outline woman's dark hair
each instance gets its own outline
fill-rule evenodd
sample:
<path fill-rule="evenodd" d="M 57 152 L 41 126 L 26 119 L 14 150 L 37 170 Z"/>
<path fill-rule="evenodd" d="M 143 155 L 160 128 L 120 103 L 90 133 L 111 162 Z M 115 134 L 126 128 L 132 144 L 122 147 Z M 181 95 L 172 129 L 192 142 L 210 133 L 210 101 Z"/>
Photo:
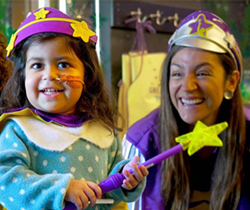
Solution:
<path fill-rule="evenodd" d="M 8 111 L 20 107 L 25 107 L 34 108 L 27 99 L 25 88 L 25 68 L 27 52 L 32 43 L 42 43 L 46 41 L 55 39 L 62 38 L 65 43 L 65 45 L 69 47 L 69 51 L 73 51 L 82 62 L 84 66 L 84 83 L 85 83 L 82 94 L 78 102 L 76 110 L 77 113 L 85 112 L 90 118 L 97 120 L 112 130 L 122 130 L 116 126 L 117 115 L 114 97 L 105 85 L 104 80 L 103 73 L 100 68 L 95 48 L 95 44 L 90 40 L 87 44 L 80 39 L 74 38 L 70 36 L 58 33 L 40 33 L 32 36 L 23 41 L 16 46 L 11 54 L 10 58 L 14 64 L 14 70 L 2 94 L 2 112 Z"/>
<path fill-rule="evenodd" d="M 227 209 L 236 210 L 240 197 L 242 180 L 243 157 L 245 142 L 245 120 L 243 112 L 242 98 L 239 86 L 238 84 L 231 100 L 224 99 L 221 105 L 217 123 L 226 121 L 229 125 L 226 131 L 221 134 L 220 138 L 223 142 L 223 147 L 218 149 L 218 153 L 212 176 L 211 188 L 210 209 L 216 210 Z M 166 209 L 177 210 L 183 210 L 188 209 L 189 202 L 191 197 L 192 190 L 190 184 L 190 169 L 189 158 L 185 152 L 177 154 L 173 157 L 168 159 L 163 163 L 161 168 L 162 186 L 161 192 L 164 198 Z M 161 145 L 161 150 L 164 151 L 176 145 L 175 138 L 190 131 L 188 129 L 189 126 L 180 117 L 177 111 L 171 102 L 169 91 L 170 65 L 172 59 L 176 53 L 185 47 L 174 46 L 168 55 L 165 61 L 162 75 L 161 104 L 159 122 L 159 130 Z M 225 70 L 225 78 L 229 76 L 236 68 L 235 63 L 231 57 L 227 54 L 217 54 Z"/>

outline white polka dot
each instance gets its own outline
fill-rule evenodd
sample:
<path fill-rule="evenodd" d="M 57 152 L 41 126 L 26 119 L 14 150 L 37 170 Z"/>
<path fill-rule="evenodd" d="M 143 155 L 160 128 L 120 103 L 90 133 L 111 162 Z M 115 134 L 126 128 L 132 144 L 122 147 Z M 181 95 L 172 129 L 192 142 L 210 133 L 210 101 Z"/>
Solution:
<path fill-rule="evenodd" d="M 16 147 L 19 145 L 17 143 L 13 143 L 13 146 Z"/>
<path fill-rule="evenodd" d="M 7 132 L 5 136 L 7 139 L 9 136 Z"/>
<path fill-rule="evenodd" d="M 83 161 L 83 156 L 79 155 L 81 156 L 78 156 L 78 160 L 81 161 Z"/>
<path fill-rule="evenodd" d="M 11 197 L 9 197 L 9 200 L 12 202 L 15 200 Z"/>
<path fill-rule="evenodd" d="M 13 178 L 12 181 L 13 183 L 17 182 L 17 178 Z"/>
<path fill-rule="evenodd" d="M 27 154 L 25 153 L 21 153 L 23 157 L 27 158 Z"/>
<path fill-rule="evenodd" d="M 32 174 L 28 173 L 27 172 L 26 177 L 30 177 L 31 175 Z"/>
<path fill-rule="evenodd" d="M 122 152 L 119 150 L 117 153 L 117 155 L 120 155 Z"/>
<path fill-rule="evenodd" d="M 3 186 L 1 186 L 0 189 L 3 190 L 6 188 Z"/>
<path fill-rule="evenodd" d="M 19 210 L 25 210 L 25 209 L 21 207 L 21 209 Z"/>
<path fill-rule="evenodd" d="M 63 155 L 60 159 L 61 162 L 65 162 L 66 159 Z"/>
<path fill-rule="evenodd" d="M 2 204 L 0 205 L 5 206 L 5 203 L 3 202 L 0 203 Z"/>
<path fill-rule="evenodd" d="M 85 181 L 85 178 L 83 177 L 79 180 L 81 180 Z"/>
<path fill-rule="evenodd" d="M 22 188 L 19 193 L 19 194 L 23 195 L 25 192 L 24 188 L 23 190 Z"/>
<path fill-rule="evenodd" d="M 58 173 L 55 169 L 54 171 L 53 169 L 52 174 L 57 174 Z"/>
<path fill-rule="evenodd" d="M 38 154 L 38 152 L 36 151 L 34 151 L 33 155 L 36 157 Z"/>
<path fill-rule="evenodd" d="M 88 167 L 88 172 L 90 172 L 90 174 L 93 170 L 93 168 L 92 167 Z"/>
<path fill-rule="evenodd" d="M 97 156 L 95 156 L 96 163 L 97 162 L 99 161 L 99 157 Z"/>
<path fill-rule="evenodd" d="M 112 152 L 111 155 L 113 157 L 115 157 L 116 152 Z"/>
<path fill-rule="evenodd" d="M 111 167 L 111 164 L 108 164 L 108 169 L 112 168 Z"/>
<path fill-rule="evenodd" d="M 31 200 L 30 203 L 33 204 L 35 203 L 35 200 Z"/>
<path fill-rule="evenodd" d="M 46 160 L 43 161 L 43 166 L 46 166 L 48 163 L 48 161 Z"/>
<path fill-rule="evenodd" d="M 73 149 L 71 145 L 70 147 L 69 145 L 68 150 L 72 150 Z"/>
<path fill-rule="evenodd" d="M 60 192 L 63 194 L 67 191 L 65 190 L 67 189 L 63 188 L 59 190 L 61 191 Z"/>
<path fill-rule="evenodd" d="M 90 149 L 90 145 L 87 144 L 86 147 L 87 151 L 88 150 Z"/>
<path fill-rule="evenodd" d="M 71 167 L 70 171 L 73 173 L 77 170 L 76 169 L 75 167 Z"/>

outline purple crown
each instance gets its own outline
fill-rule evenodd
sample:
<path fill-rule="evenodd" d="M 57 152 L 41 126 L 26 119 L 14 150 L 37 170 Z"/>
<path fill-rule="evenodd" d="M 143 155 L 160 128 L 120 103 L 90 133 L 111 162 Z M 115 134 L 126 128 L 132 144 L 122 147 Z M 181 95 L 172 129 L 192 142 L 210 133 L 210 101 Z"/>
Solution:
<path fill-rule="evenodd" d="M 237 68 L 240 73 L 242 73 L 242 57 L 240 49 L 238 44 L 236 40 L 223 20 L 217 16 L 209 12 L 203 11 L 196 11 L 185 18 L 180 24 L 175 32 L 172 36 L 169 41 L 168 52 L 175 45 L 183 46 L 192 47 L 218 53 L 229 53 L 234 60 Z"/>
<path fill-rule="evenodd" d="M 39 33 L 48 32 L 52 32 L 66 34 L 77 38 L 81 38 L 86 44 L 90 40 L 96 43 L 97 41 L 97 37 L 94 32 L 90 30 L 86 22 L 82 21 L 82 22 L 75 20 L 57 9 L 49 7 L 43 7 L 45 8 L 40 8 L 31 13 L 21 24 L 17 30 L 12 36 L 9 44 L 7 47 L 7 56 L 9 56 L 12 50 L 22 41 L 32 35 Z"/>

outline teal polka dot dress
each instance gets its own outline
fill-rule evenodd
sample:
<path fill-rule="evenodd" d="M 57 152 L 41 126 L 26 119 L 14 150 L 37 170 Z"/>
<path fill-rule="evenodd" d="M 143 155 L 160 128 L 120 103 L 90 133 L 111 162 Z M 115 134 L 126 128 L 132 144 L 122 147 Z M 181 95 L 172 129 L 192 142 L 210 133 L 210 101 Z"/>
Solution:
<path fill-rule="evenodd" d="M 5 124 L 1 123 L 0 144 L 0 204 L 9 210 L 45 210 L 52 209 L 59 210 L 65 207 L 64 197 L 71 179 L 92 181 L 98 184 L 112 174 L 117 173 L 128 160 L 124 160 L 122 154 L 122 146 L 119 138 L 106 133 L 101 139 L 104 128 L 97 129 L 101 126 L 93 122 L 84 123 L 80 128 L 74 129 L 65 127 L 51 123 L 46 123 L 31 116 L 27 117 L 18 116 L 6 119 Z M 114 199 L 114 206 L 120 201 L 131 202 L 139 198 L 145 186 L 145 182 L 141 182 L 136 189 L 131 192 L 119 189 L 107 193 L 106 197 Z M 111 204 L 102 204 L 87 208 L 90 210 L 107 210 L 111 208 Z"/>

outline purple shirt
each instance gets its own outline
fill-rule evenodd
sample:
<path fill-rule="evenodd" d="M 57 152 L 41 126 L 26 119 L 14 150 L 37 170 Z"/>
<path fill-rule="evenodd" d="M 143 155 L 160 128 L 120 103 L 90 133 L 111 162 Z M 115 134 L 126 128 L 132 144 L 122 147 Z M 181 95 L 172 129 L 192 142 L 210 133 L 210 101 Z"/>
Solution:
<path fill-rule="evenodd" d="M 144 156 L 145 160 L 147 160 L 155 156 L 161 152 L 159 138 L 157 132 L 158 128 L 157 124 L 159 113 L 159 109 L 156 109 L 144 118 L 138 121 L 129 128 L 125 138 L 134 145 L 140 152 Z M 190 161 L 191 173 L 190 177 L 191 185 L 192 189 L 199 193 L 200 192 L 210 192 L 210 187 L 211 177 L 216 159 L 217 155 L 218 149 L 206 160 L 200 159 L 198 155 L 194 155 L 190 157 Z M 147 178 L 147 182 L 146 187 L 143 194 L 142 193 L 140 208 L 144 210 L 150 209 L 165 210 L 165 205 L 163 199 L 161 195 L 161 163 L 148 169 L 149 171 L 149 175 Z M 250 210 L 250 197 L 247 196 L 247 192 L 250 192 L 250 188 L 244 188 L 243 191 L 244 194 L 241 199 L 238 206 L 238 210 Z M 201 205 L 207 205 L 209 209 L 209 197 L 207 200 L 205 199 L 194 202 L 191 201 L 189 206 L 190 208 Z M 250 183 L 250 181 L 247 177 L 248 182 Z M 250 169 L 249 172 L 250 175 Z"/>

